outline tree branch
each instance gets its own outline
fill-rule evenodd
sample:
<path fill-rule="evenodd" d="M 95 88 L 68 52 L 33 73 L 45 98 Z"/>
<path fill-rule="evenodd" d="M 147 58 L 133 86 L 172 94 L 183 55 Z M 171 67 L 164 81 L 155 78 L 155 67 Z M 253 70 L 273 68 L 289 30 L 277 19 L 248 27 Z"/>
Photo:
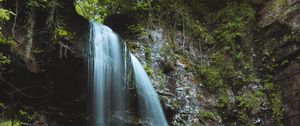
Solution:
<path fill-rule="evenodd" d="M 0 80 L 7 84 L 8 85 L 15 90 L 11 91 L 12 92 L 6 92 L 10 95 L 16 92 L 28 98 L 35 99 L 36 99 L 48 96 L 48 95 L 53 92 L 49 89 L 43 86 L 37 85 L 28 87 L 20 88 L 15 87 L 15 85 L 8 81 L 3 78 L 2 73 L 0 73 Z M 32 89 L 34 88 L 38 88 L 43 89 L 48 91 L 50 93 L 40 96 L 35 96 L 27 94 L 23 92 L 25 90 Z"/>
<path fill-rule="evenodd" d="M 16 0 L 16 4 L 15 13 L 13 25 L 12 30 L 12 38 L 15 38 L 16 31 L 15 30 L 17 19 L 19 9 L 18 11 L 19 6 L 18 3 L 19 3 L 18 0 Z"/>

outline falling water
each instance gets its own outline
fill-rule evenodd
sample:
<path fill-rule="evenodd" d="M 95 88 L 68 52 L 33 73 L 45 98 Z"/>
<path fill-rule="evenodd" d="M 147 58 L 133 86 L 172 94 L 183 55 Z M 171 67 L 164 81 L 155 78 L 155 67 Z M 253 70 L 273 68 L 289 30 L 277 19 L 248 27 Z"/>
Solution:
<path fill-rule="evenodd" d="M 148 76 L 140 63 L 127 49 L 125 43 L 122 43 L 118 36 L 108 27 L 100 24 L 92 23 L 91 28 L 91 35 L 90 39 L 91 45 L 91 67 L 92 99 L 92 117 L 93 117 L 91 125 L 96 126 L 108 126 L 115 125 L 119 126 L 126 125 L 147 125 L 164 126 L 168 125 L 163 112 L 157 95 Z"/>
<path fill-rule="evenodd" d="M 126 78 L 125 63 L 125 59 L 126 55 L 122 51 L 122 45 L 120 44 L 118 36 L 114 34 L 112 30 L 106 26 L 93 23 L 92 32 L 93 30 L 92 37 L 92 41 L 94 53 L 93 54 L 94 63 L 93 86 L 94 90 L 95 116 L 96 125 L 99 126 L 106 125 L 110 125 L 113 121 L 113 115 L 114 113 L 126 111 L 128 107 L 128 99 L 129 95 L 127 91 Z"/>
<path fill-rule="evenodd" d="M 165 126 L 167 125 L 167 123 L 162 109 L 160 103 L 158 99 L 158 95 L 156 93 L 146 72 L 141 64 L 136 57 L 132 54 L 131 53 L 131 58 L 135 75 L 136 84 L 138 91 L 142 92 L 141 97 L 142 97 L 141 100 L 144 100 L 146 104 L 146 106 L 140 106 L 140 111 L 147 110 L 146 113 L 148 116 L 150 120 L 150 122 L 156 126 L 160 125 Z"/>

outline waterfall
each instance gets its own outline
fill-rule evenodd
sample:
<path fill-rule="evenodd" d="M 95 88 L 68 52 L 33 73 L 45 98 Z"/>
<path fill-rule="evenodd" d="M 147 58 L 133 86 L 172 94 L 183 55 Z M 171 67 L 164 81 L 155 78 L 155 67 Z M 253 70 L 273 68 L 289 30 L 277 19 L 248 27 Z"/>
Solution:
<path fill-rule="evenodd" d="M 90 75 L 92 91 L 92 107 L 91 112 L 92 114 L 91 125 L 96 126 L 108 126 L 115 125 L 119 126 L 126 125 L 143 125 L 164 126 L 168 125 L 161 107 L 158 96 L 155 91 L 148 76 L 139 61 L 130 53 L 125 44 L 120 39 L 109 27 L 95 23 L 91 23 L 91 31 L 90 40 L 91 46 L 90 57 L 91 61 L 90 66 Z"/>
<path fill-rule="evenodd" d="M 158 96 L 155 91 L 147 74 L 143 67 L 136 57 L 132 54 L 131 53 L 131 58 L 135 75 L 135 80 L 137 85 L 136 85 L 139 92 L 141 92 L 142 98 L 140 99 L 144 99 L 147 104 L 146 106 L 139 106 L 140 111 L 147 110 L 146 113 L 149 117 L 151 121 L 150 121 L 152 124 L 165 126 L 167 123 L 162 109 L 159 101 Z"/>

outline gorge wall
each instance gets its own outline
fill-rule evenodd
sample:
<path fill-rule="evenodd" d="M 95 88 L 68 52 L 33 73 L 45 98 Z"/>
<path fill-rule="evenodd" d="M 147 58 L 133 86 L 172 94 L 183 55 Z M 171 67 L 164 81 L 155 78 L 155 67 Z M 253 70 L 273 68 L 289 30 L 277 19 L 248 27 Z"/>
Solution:
<path fill-rule="evenodd" d="M 272 41 L 271 38 L 276 38 L 275 45 L 273 49 L 275 62 L 282 64 L 277 70 L 274 80 L 280 86 L 282 97 L 284 113 L 284 125 L 300 125 L 299 118 L 299 87 L 300 82 L 299 79 L 300 76 L 299 71 L 299 60 L 300 52 L 299 48 L 300 24 L 300 1 L 298 0 L 279 1 L 273 0 L 275 1 L 270 1 L 262 11 L 262 19 L 260 22 L 260 27 L 264 29 L 263 40 L 260 42 L 265 42 Z M 277 27 L 276 31 L 274 27 Z"/>
<path fill-rule="evenodd" d="M 122 2 L 115 0 L 109 1 L 112 6 L 107 6 L 109 11 L 102 14 L 104 10 L 98 11 L 103 3 L 94 8 L 78 1 L 70 0 L 59 1 L 53 0 L 44 1 L 42 0 L 14 1 L 7 0 L 1 3 L 1 7 L 11 10 L 17 17 L 12 15 L 10 20 L 1 22 L 1 32 L 5 38 L 12 38 L 16 46 L 8 46 L 1 43 L 0 52 L 10 58 L 11 63 L 7 65 L 1 65 L 0 94 L 1 121 L 12 119 L 16 122 L 24 122 L 28 124 L 38 123 L 52 125 L 85 125 L 89 120 L 87 108 L 89 104 L 87 78 L 87 49 L 89 37 L 89 21 L 78 14 L 83 15 L 87 18 L 106 15 L 101 21 L 110 27 L 122 37 L 134 55 L 141 61 L 150 77 L 155 88 L 160 98 L 169 125 L 279 125 L 296 126 L 300 125 L 300 110 L 299 97 L 300 82 L 299 67 L 300 4 L 300 0 L 272 0 L 252 1 L 230 0 L 226 1 L 218 0 L 194 0 L 189 3 L 179 0 L 168 0 L 162 1 L 150 0 L 149 4 L 133 4 L 139 2 Z M 87 11 L 76 12 L 80 7 Z M 27 96 L 45 96 L 38 98 L 31 98 Z M 37 85 L 43 87 L 33 88 Z M 98 13 L 88 14 L 93 11 Z"/>

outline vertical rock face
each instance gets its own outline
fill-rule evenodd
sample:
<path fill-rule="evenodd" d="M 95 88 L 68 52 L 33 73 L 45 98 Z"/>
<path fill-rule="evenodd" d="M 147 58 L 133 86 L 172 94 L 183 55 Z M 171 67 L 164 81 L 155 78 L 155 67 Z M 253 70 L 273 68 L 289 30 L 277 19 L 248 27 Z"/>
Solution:
<path fill-rule="evenodd" d="M 262 20 L 260 23 L 261 27 L 264 27 L 270 25 L 275 22 L 278 21 L 278 22 L 288 24 L 292 29 L 297 31 L 298 30 L 300 29 L 300 6 L 300 1 L 298 0 L 272 0 L 267 3 L 265 8 L 263 9 L 261 14 L 262 16 Z"/>
<path fill-rule="evenodd" d="M 300 82 L 300 78 L 299 67 L 300 69 L 299 63 L 293 62 L 292 62 L 284 68 L 279 72 L 276 79 L 277 83 L 281 84 L 282 88 L 282 92 L 284 107 L 284 123 L 287 125 L 293 126 L 297 126 L 300 125 L 300 109 L 299 96 Z"/>
<path fill-rule="evenodd" d="M 10 101 L 10 97 L 14 97 L 13 112 L 11 113 L 18 114 L 18 109 L 25 108 L 24 106 L 29 106 L 35 109 L 29 111 L 37 112 L 38 117 L 31 120 L 29 125 L 35 125 L 32 121 L 43 122 L 36 125 L 41 125 L 47 122 L 49 126 L 52 119 L 60 125 L 86 125 L 86 115 L 87 117 L 86 106 L 87 103 L 85 95 L 87 90 L 86 79 L 86 69 L 85 65 L 86 47 L 88 42 L 89 28 L 89 22 L 81 16 L 77 14 L 74 8 L 73 0 L 56 1 L 58 6 L 46 5 L 51 2 L 55 2 L 55 0 L 50 0 L 44 3 L 38 3 L 38 5 L 28 4 L 33 1 L 20 1 L 22 0 L 12 1 L 8 0 L 3 2 L 3 7 L 10 10 L 19 10 L 14 21 L 13 17 L 3 26 L 1 32 L 8 37 L 13 36 L 16 43 L 16 50 L 12 51 L 12 63 L 10 68 L 8 68 L 10 72 L 0 72 L 5 80 L 13 85 L 13 87 L 6 86 L 1 79 L 1 87 L 0 92 L 16 92 L 14 93 L 0 95 L 1 102 L 6 103 Z M 67 35 L 59 36 L 57 30 L 62 27 L 71 34 Z M 9 31 L 14 27 L 15 36 Z M 28 119 L 20 118 L 23 121 L 29 123 Z M 2 115 L 11 118 L 15 118 L 6 115 Z M 38 111 L 35 107 L 41 108 Z M 64 54 L 63 58 L 60 54 Z M 40 7 L 45 5 L 45 7 Z"/>
<path fill-rule="evenodd" d="M 274 53 L 275 61 L 280 64 L 275 77 L 275 82 L 281 85 L 282 98 L 284 103 L 283 107 L 284 111 L 284 124 L 291 126 L 296 126 L 300 125 L 300 71 L 300 61 L 299 63 L 300 53 L 300 0 L 271 0 L 262 11 L 262 18 L 260 22 L 260 26 L 267 32 L 278 33 L 282 35 L 270 34 L 265 37 L 278 38 L 275 44 Z M 285 29 L 278 28 L 272 31 L 272 27 L 277 27 L 275 26 L 282 25 Z M 264 40 L 265 42 L 268 40 Z"/>
<path fill-rule="evenodd" d="M 213 108 L 216 100 L 214 95 L 208 94 L 197 79 L 192 71 L 188 70 L 193 60 L 197 60 L 200 54 L 198 49 L 194 48 L 192 44 L 186 45 L 186 49 L 189 49 L 186 54 L 191 56 L 184 56 L 172 48 L 168 48 L 171 46 L 176 46 L 177 49 L 183 46 L 178 47 L 178 45 L 181 45 L 183 41 L 182 40 L 183 35 L 180 31 L 176 31 L 175 40 L 176 38 L 176 43 L 169 42 L 167 37 L 170 31 L 159 27 L 155 28 L 146 30 L 146 36 L 144 35 L 139 36 L 136 40 L 127 40 L 130 47 L 132 51 L 142 63 L 144 67 L 150 76 L 154 86 L 159 95 L 164 108 L 165 113 L 170 125 L 216 125 L 220 124 L 220 118 L 216 115 L 212 118 L 205 120 L 201 120 L 204 118 L 199 118 L 200 113 L 208 108 Z M 195 59 L 187 59 L 192 56 Z"/>
<path fill-rule="evenodd" d="M 86 48 L 88 40 L 88 21 L 77 15 L 73 5 L 74 0 L 69 0 L 59 1 L 60 6 L 47 8 L 35 7 L 33 10 L 35 13 L 31 20 L 35 22 L 28 22 L 27 14 L 28 10 L 24 3 L 19 0 L 19 5 L 25 7 L 19 14 L 16 23 L 16 38 L 20 50 L 25 52 L 16 56 L 21 63 L 18 62 L 15 69 L 11 75 L 4 74 L 5 77 L 9 76 L 8 81 L 15 81 L 14 84 L 19 88 L 35 85 L 28 82 L 33 82 L 54 91 L 50 96 L 40 100 L 36 105 L 45 104 L 49 112 L 53 112 L 55 114 L 45 114 L 46 117 L 52 118 L 62 125 L 84 125 L 87 120 L 85 111 L 86 99 L 84 95 L 86 88 L 86 71 L 84 59 L 87 54 Z M 199 61 L 204 64 L 210 64 L 203 60 L 209 57 L 202 53 L 205 49 L 198 45 L 201 41 L 188 41 L 184 31 L 177 30 L 170 35 L 169 29 L 157 26 L 155 28 L 146 30 L 146 35 L 142 35 L 138 39 L 128 41 L 131 50 L 144 65 L 144 67 L 150 76 L 154 86 L 160 97 L 170 125 L 236 125 L 237 110 L 229 108 L 229 114 L 233 123 L 225 124 L 216 111 L 218 98 L 215 94 L 207 91 L 207 89 L 201 82 L 194 71 L 195 61 Z M 268 55 L 272 55 L 270 61 L 280 65 L 276 71 L 274 81 L 281 86 L 281 92 L 284 105 L 284 124 L 290 126 L 296 126 L 300 125 L 300 71 L 300 0 L 269 0 L 261 12 L 261 18 L 259 22 L 259 34 L 256 39 L 259 44 L 263 44 L 273 51 Z M 121 31 L 126 30 L 124 23 L 126 20 L 130 20 L 129 24 L 137 23 L 127 15 L 123 15 L 121 18 L 111 19 L 106 22 L 118 21 L 117 29 L 121 27 Z M 72 32 L 73 38 L 66 36 L 55 37 L 55 28 L 60 28 L 56 26 L 63 27 Z M 226 87 L 226 92 L 229 97 L 230 102 L 236 103 L 236 95 L 232 89 Z M 15 1 L 6 0 L 5 7 L 15 10 Z M 247 118 L 248 124 L 260 123 L 262 119 L 255 116 L 253 119 Z M 11 27 L 13 23 L 8 23 L 4 29 L 5 35 L 9 36 Z M 132 113 L 116 113 L 116 115 L 129 115 Z M 1 92 L 11 88 L 1 87 Z M 26 24 L 31 27 L 25 28 L 19 27 Z M 272 123 L 272 115 L 266 122 Z M 260 110 L 263 111 L 270 111 L 267 107 Z M 15 95 L 20 99 L 24 99 L 24 96 Z M 0 99 L 4 99 L 6 95 L 0 95 Z M 26 59 L 30 62 L 23 63 Z M 71 111 L 79 111 L 81 112 L 75 113 Z"/>
<path fill-rule="evenodd" d="M 40 68 L 39 60 L 43 58 L 48 56 L 56 49 L 55 44 L 59 43 L 63 49 L 64 47 L 66 52 L 71 52 L 78 56 L 82 56 L 86 55 L 86 48 L 81 48 L 86 46 L 88 35 L 88 27 L 89 22 L 81 16 L 77 14 L 73 4 L 74 0 L 58 1 L 54 0 L 50 0 L 48 4 L 46 3 L 38 2 L 34 4 L 32 1 L 6 1 L 3 3 L 3 7 L 12 10 L 16 10 L 16 16 L 6 23 L 2 31 L 6 37 L 13 36 L 16 43 L 16 48 L 17 48 L 15 52 L 18 57 L 25 65 L 28 70 L 34 73 L 40 72 L 42 68 Z M 63 36 L 59 36 L 59 31 L 62 27 L 71 34 Z M 72 40 L 74 43 L 70 44 Z"/>
<path fill-rule="evenodd" d="M 184 59 L 189 56 L 184 56 L 175 49 L 169 48 L 167 47 L 171 44 L 166 37 L 168 33 L 167 29 L 157 28 L 156 29 L 147 31 L 148 36 L 141 37 L 137 40 L 129 40 L 129 46 L 131 41 L 137 45 L 131 47 L 143 64 L 150 74 L 156 89 L 160 95 L 161 99 L 164 104 L 167 117 L 171 124 L 177 125 L 175 124 L 199 125 L 203 124 L 210 125 L 215 125 L 222 124 L 223 120 L 215 114 L 212 118 L 208 119 L 201 118 L 201 114 L 207 110 L 215 111 L 217 98 L 216 98 L 215 94 L 209 94 L 192 72 L 187 70 L 193 62 L 193 60 L 199 60 L 199 57 L 205 57 L 205 55 L 200 53 L 198 49 L 193 48 L 193 44 L 184 47 L 181 40 L 183 36 L 180 32 L 177 31 L 175 37 L 177 48 L 184 48 L 181 50 L 186 50 L 186 54 L 195 59 Z M 299 101 L 300 93 L 300 73 L 299 71 L 300 67 L 299 63 L 300 51 L 300 24 L 300 0 L 270 0 L 261 11 L 261 18 L 259 22 L 259 34 L 256 40 L 260 43 L 268 43 L 267 48 L 272 50 L 270 61 L 280 65 L 276 70 L 274 81 L 280 85 L 283 102 L 284 116 L 284 124 L 287 125 L 296 126 L 300 125 L 300 105 Z M 235 102 L 235 96 L 229 88 L 227 92 L 232 102 Z M 271 124 L 273 120 L 271 116 L 266 120 L 267 124 Z M 262 121 L 259 119 L 255 120 L 247 119 L 253 122 L 257 122 Z M 169 50 L 169 52 L 164 52 L 165 48 Z M 233 110 L 232 115 L 235 116 L 235 110 Z M 174 53 L 173 57 L 171 57 L 170 53 Z"/>

